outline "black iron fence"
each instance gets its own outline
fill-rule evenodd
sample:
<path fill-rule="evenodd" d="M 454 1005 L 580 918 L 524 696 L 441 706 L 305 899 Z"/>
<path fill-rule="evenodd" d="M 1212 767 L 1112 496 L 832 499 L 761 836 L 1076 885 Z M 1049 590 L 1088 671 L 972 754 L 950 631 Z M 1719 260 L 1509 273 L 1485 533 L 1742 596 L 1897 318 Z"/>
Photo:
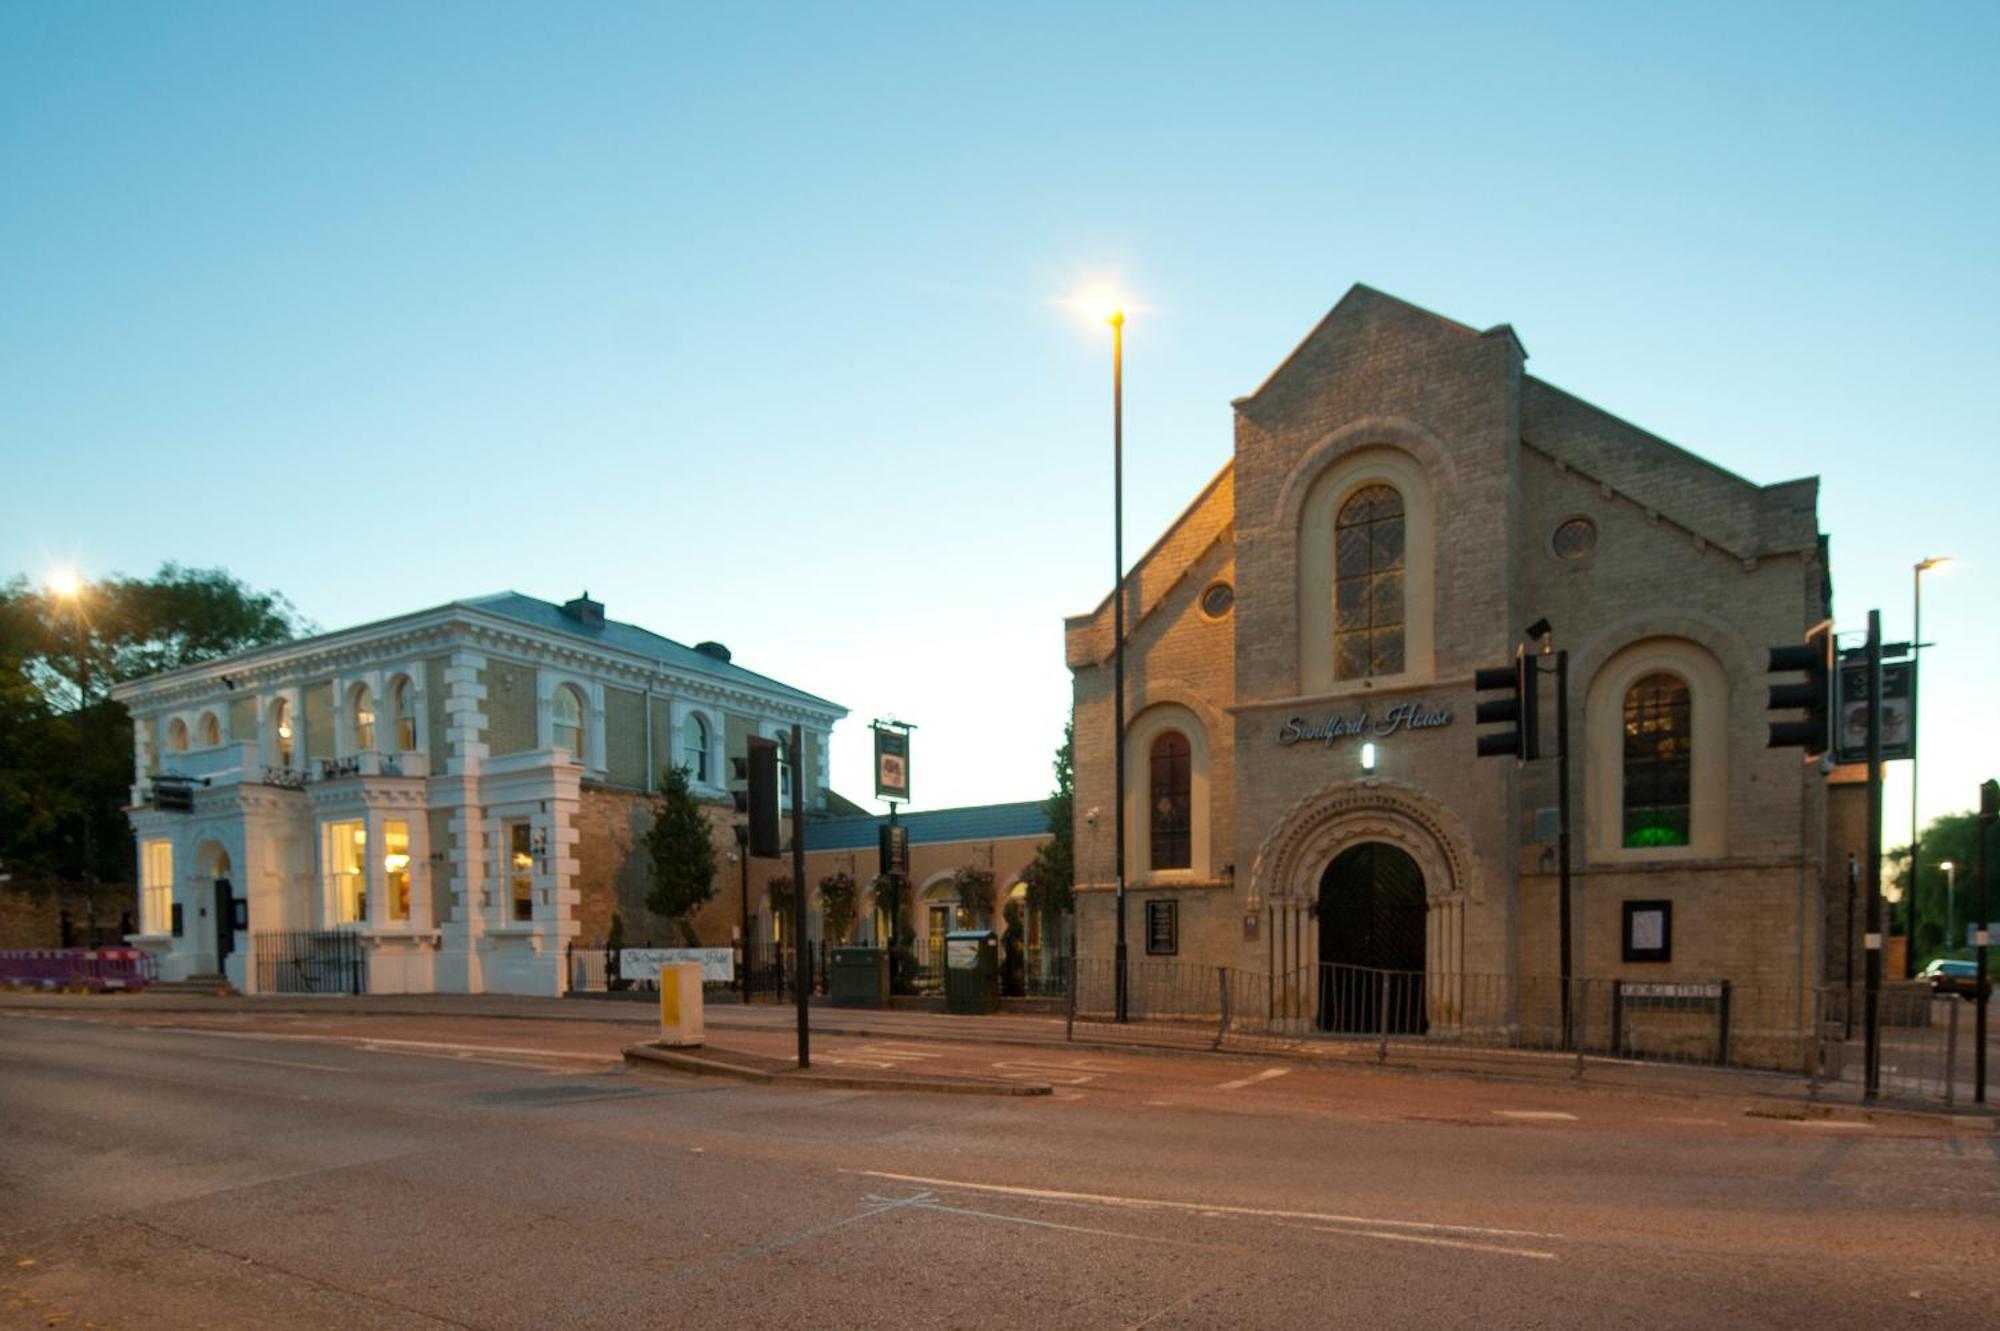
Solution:
<path fill-rule="evenodd" d="M 1574 1059 L 1580 1071 L 1589 1060 L 1618 1060 L 1748 1069 L 1806 1078 L 1815 1093 L 1859 1096 L 1864 1076 L 1865 1003 L 1859 989 L 1766 987 L 1719 980 L 1556 979 L 1552 977 L 1402 971 L 1322 964 L 1274 974 L 1236 968 L 1150 961 L 1128 962 L 1124 1022 L 1117 1021 L 1117 969 L 1110 959 L 1072 960 L 1068 1010 L 1071 1038 L 1262 1052 L 1310 1052 L 1317 1047 L 1361 1047 L 1381 1059 L 1449 1050 Z M 1884 988 L 1877 1003 L 1882 1093 L 1894 1098 L 1954 1101 L 1971 1098 L 1975 1060 L 1970 1003 L 1913 985 Z"/>
<path fill-rule="evenodd" d="M 746 1001 L 781 1001 L 795 996 L 801 980 L 801 958 L 797 947 L 765 941 L 752 941 L 740 950 L 739 987 Z M 825 995 L 828 970 L 828 950 L 824 941 L 808 939 L 804 957 L 804 982 L 808 984 L 808 995 Z"/>
<path fill-rule="evenodd" d="M 366 945 L 357 933 L 351 931 L 334 930 L 254 933 L 252 942 L 258 992 L 293 994 L 365 994 L 368 988 Z"/>

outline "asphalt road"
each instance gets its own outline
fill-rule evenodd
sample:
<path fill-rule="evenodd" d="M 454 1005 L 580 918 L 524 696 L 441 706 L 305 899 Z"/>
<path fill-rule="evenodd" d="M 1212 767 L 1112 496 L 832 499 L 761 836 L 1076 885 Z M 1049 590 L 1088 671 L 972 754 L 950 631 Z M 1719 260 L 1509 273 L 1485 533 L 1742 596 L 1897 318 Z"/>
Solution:
<path fill-rule="evenodd" d="M 1961 1125 L 1746 1115 L 1739 1103 L 1188 1057 L 829 1039 L 824 1055 L 866 1062 L 1009 1062 L 1056 1085 L 1056 1095 L 1028 1100 L 765 1088 L 628 1073 L 612 1061 L 623 1030 L 603 1023 L 341 1016 L 114 1016 L 56 1011 L 0 1012 L 0 1326 L 945 1326 L 1734 1326 L 1990 1326 L 2000 1261 L 2000 1137 Z"/>

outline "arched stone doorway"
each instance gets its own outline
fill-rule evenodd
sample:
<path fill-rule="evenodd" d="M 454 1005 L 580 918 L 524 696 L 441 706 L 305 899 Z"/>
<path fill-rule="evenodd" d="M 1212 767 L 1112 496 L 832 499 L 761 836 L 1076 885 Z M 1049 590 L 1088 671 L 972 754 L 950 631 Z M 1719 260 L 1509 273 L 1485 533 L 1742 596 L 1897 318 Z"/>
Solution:
<path fill-rule="evenodd" d="M 1375 1008 L 1357 1008 L 1353 1025 L 1401 1005 L 1406 1030 L 1448 1031 L 1460 1021 L 1467 905 L 1484 899 L 1483 875 L 1463 821 L 1426 792 L 1395 780 L 1375 778 L 1331 785 L 1300 799 L 1263 840 L 1253 861 L 1248 906 L 1259 937 L 1244 953 L 1241 965 L 1271 975 L 1270 1020 L 1303 1031 L 1322 1022 L 1321 889 L 1337 863 L 1352 850 L 1371 845 L 1399 852 L 1411 865 L 1423 908 L 1402 917 L 1413 922 L 1422 945 L 1410 970 L 1418 977 L 1406 986 L 1421 991 L 1382 1007 L 1379 980 Z M 1392 863 L 1376 850 L 1368 873 L 1372 885 L 1376 865 Z M 1358 866 L 1359 860 L 1342 865 L 1343 873 Z"/>
<path fill-rule="evenodd" d="M 1426 921 L 1428 904 L 1424 873 L 1410 853 L 1389 842 L 1368 840 L 1349 845 L 1334 858 L 1321 875 L 1316 902 L 1319 974 L 1317 1020 L 1321 1029 L 1349 1032 L 1423 1033 L 1427 1026 L 1424 991 L 1427 948 Z"/>

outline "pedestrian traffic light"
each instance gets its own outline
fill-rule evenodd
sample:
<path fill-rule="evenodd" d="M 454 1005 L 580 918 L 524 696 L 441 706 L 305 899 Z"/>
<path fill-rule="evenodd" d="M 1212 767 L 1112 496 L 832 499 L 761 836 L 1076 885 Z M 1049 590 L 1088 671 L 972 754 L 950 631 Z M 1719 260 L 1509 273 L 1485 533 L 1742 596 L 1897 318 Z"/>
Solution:
<path fill-rule="evenodd" d="M 1534 657 L 1518 646 L 1512 665 L 1478 669 L 1475 673 L 1475 690 L 1480 693 L 1494 693 L 1499 696 L 1478 699 L 1475 709 L 1476 725 L 1511 723 L 1511 729 L 1476 736 L 1476 756 L 1515 755 L 1522 763 L 1539 757 L 1537 672 Z"/>
<path fill-rule="evenodd" d="M 1830 623 L 1812 628 L 1803 644 L 1774 647 L 1769 650 L 1768 670 L 1772 673 L 1804 672 L 1805 682 L 1770 685 L 1768 709 L 1773 712 L 1804 711 L 1805 719 L 1772 720 L 1769 724 L 1768 748 L 1800 747 L 1809 755 L 1819 755 L 1829 748 L 1830 738 L 1833 637 Z"/>
<path fill-rule="evenodd" d="M 746 817 L 748 829 L 747 854 L 760 858 L 779 858 L 781 850 L 778 798 L 778 745 L 772 740 L 751 735 L 748 739 L 747 755 L 731 759 L 735 780 L 742 784 L 731 791 L 737 813 Z"/>

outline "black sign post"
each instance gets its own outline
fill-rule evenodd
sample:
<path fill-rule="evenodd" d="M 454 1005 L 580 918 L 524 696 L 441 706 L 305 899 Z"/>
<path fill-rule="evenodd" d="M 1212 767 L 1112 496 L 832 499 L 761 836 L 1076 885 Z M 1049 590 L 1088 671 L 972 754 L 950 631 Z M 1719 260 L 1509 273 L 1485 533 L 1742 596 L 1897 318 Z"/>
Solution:
<path fill-rule="evenodd" d="M 1990 867 L 1988 846 L 1996 820 L 2000 820 L 2000 782 L 1990 779 L 1980 785 L 1979 815 L 1975 825 L 1976 845 L 1976 869 L 1979 881 L 1979 921 L 1976 936 L 1975 1102 L 1985 1103 L 1987 1086 L 1987 1047 L 1990 974 L 1988 963 L 1989 932 L 1991 925 Z"/>
<path fill-rule="evenodd" d="M 889 803 L 888 824 L 879 832 L 880 873 L 888 882 L 888 937 L 881 942 L 888 953 L 892 979 L 898 974 L 897 947 L 901 898 L 909 873 L 909 830 L 897 823 L 898 805 L 910 799 L 909 734 L 916 726 L 890 718 L 879 718 L 871 723 L 874 739 L 876 797 Z"/>
<path fill-rule="evenodd" d="M 806 934 L 806 837 L 805 833 L 806 781 L 802 727 L 796 723 L 792 726 L 789 751 L 793 765 L 792 796 L 792 837 L 794 940 L 797 960 L 794 967 L 797 1021 L 798 1065 L 802 1070 L 810 1067 L 810 1042 L 808 1022 L 808 999 L 812 984 L 812 953 Z"/>
<path fill-rule="evenodd" d="M 1864 1099 L 1872 1102 L 1878 1098 L 1880 1083 L 1879 999 L 1883 968 L 1883 929 L 1881 889 L 1882 817 L 1881 765 L 1884 755 L 1881 719 L 1882 653 L 1879 610 L 1870 610 L 1864 660 L 1865 734 L 1867 762 L 1866 866 L 1868 878 L 1864 1017 L 1865 1058 Z M 1843 737 L 1847 723 L 1844 716 L 1837 725 Z"/>

